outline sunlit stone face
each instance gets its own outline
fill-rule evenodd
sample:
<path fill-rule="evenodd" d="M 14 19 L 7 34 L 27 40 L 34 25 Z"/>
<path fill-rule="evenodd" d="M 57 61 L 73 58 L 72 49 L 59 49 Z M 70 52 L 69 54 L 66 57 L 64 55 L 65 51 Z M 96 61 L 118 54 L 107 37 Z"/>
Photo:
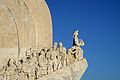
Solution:
<path fill-rule="evenodd" d="M 40 49 L 46 47 L 51 47 L 52 43 L 52 25 L 51 16 L 47 5 L 45 1 L 46 0 L 0 0 L 0 56 L 1 54 L 0 58 L 2 61 L 4 57 L 6 60 L 8 56 L 13 56 L 18 58 L 18 54 L 20 56 L 24 56 L 25 51 L 30 48 Z M 0 62 L 2 62 L 1 60 Z"/>
<path fill-rule="evenodd" d="M 52 25 L 51 16 L 45 0 L 0 0 L 0 75 L 0 80 L 28 80 L 80 80 L 81 77 L 87 68 L 87 62 L 85 58 L 83 58 L 83 53 L 82 48 L 80 48 L 81 44 L 80 43 L 80 46 L 74 46 L 68 50 L 66 50 L 66 49 L 60 41 L 59 45 L 56 41 L 52 47 Z M 78 31 L 76 31 L 74 35 L 75 35 L 75 38 L 73 38 L 76 44 L 79 44 L 78 35 Z M 84 42 L 80 42 L 81 43 L 82 43 Z"/>

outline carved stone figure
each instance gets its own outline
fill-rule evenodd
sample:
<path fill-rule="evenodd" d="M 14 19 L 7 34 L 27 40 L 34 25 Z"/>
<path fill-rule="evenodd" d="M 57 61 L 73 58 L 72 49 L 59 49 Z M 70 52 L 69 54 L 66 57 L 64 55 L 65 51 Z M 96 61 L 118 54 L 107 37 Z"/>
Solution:
<path fill-rule="evenodd" d="M 70 65 L 70 61 L 69 54 L 66 54 L 66 66 L 69 66 Z"/>
<path fill-rule="evenodd" d="M 65 67 L 66 65 L 66 48 L 62 46 L 64 45 L 60 42 L 59 45 L 59 49 L 58 47 L 59 53 L 59 54 L 61 57 L 61 63 L 62 67 Z"/>
<path fill-rule="evenodd" d="M 57 69 L 58 62 L 56 57 L 59 55 L 58 51 L 53 51 L 51 55 L 52 58 L 51 62 L 52 60 L 53 71 L 56 71 Z"/>
<path fill-rule="evenodd" d="M 63 56 L 64 54 L 63 59 L 63 67 L 66 67 L 67 63 L 67 51 L 65 47 L 63 47 Z"/>
<path fill-rule="evenodd" d="M 79 41 L 78 37 L 78 33 L 79 31 L 78 30 L 74 32 L 73 37 L 73 46 L 78 46 L 78 47 L 86 45 L 85 44 L 83 40 L 81 40 Z"/>
<path fill-rule="evenodd" d="M 76 50 L 74 45 L 72 48 L 68 49 L 68 54 L 70 63 L 76 62 L 75 61 L 75 56 Z"/>
<path fill-rule="evenodd" d="M 55 42 L 51 51 L 50 56 L 52 65 L 53 71 L 56 71 L 57 69 L 57 59 L 56 58 L 59 53 L 58 54 L 57 47 L 57 42 Z"/>
<path fill-rule="evenodd" d="M 5 74 L 7 80 L 11 80 L 14 76 L 14 79 L 13 80 L 19 79 L 18 78 L 17 67 L 17 65 L 14 59 L 12 58 L 10 58 L 7 63 L 4 74 Z"/>
<path fill-rule="evenodd" d="M 52 22 L 50 12 L 45 0 L 0 0 L 0 80 L 79 80 L 78 73 L 82 75 L 87 66 L 87 63 L 85 59 L 83 61 L 83 51 L 80 47 L 84 45 L 84 44 L 83 40 L 79 40 L 78 37 L 78 31 L 75 31 L 73 35 L 73 47 L 71 48 L 67 51 L 66 49 L 60 41 L 59 46 L 59 48 L 57 43 L 55 42 L 53 46 L 52 45 Z M 75 64 L 76 65 L 70 64 L 76 62 L 74 61 L 79 61 L 75 63 Z M 84 65 L 78 65 L 80 64 L 78 63 L 82 64 Z M 78 74 L 74 74 L 75 73 L 76 73 Z M 76 78 L 77 75 L 77 79 Z"/>
<path fill-rule="evenodd" d="M 53 50 L 54 49 L 50 48 L 47 53 L 46 56 L 46 58 L 50 60 L 51 58 L 51 57 Z"/>
<path fill-rule="evenodd" d="M 61 41 L 59 44 L 59 48 L 58 49 L 60 53 L 63 53 L 63 45 Z"/>
<path fill-rule="evenodd" d="M 57 50 L 57 42 L 55 42 L 53 46 L 53 50 Z"/>
<path fill-rule="evenodd" d="M 53 59 L 52 56 L 52 48 L 50 48 L 46 55 L 47 61 L 47 74 L 51 73 L 52 72 L 53 72 L 52 59 Z"/>
<path fill-rule="evenodd" d="M 36 80 L 48 74 L 51 74 L 57 70 L 65 68 L 65 67 L 70 65 L 74 63 L 83 59 L 83 51 L 81 47 L 79 46 L 83 46 L 84 42 L 81 40 L 79 43 L 78 38 L 78 31 L 74 32 L 74 40 L 75 42 L 74 46 L 72 46 L 69 50 L 68 48 L 68 52 L 61 42 L 59 42 L 59 47 L 55 41 L 54 46 L 49 49 L 45 47 L 44 49 L 40 50 L 39 54 L 38 51 L 34 49 L 31 48 L 26 51 L 25 55 L 26 56 L 22 58 L 17 61 L 11 58 L 8 61 L 6 65 L 1 68 L 0 69 L 0 79 L 3 80 Z"/>
<path fill-rule="evenodd" d="M 72 63 L 76 61 L 81 61 L 79 60 L 83 59 L 83 51 L 80 47 L 74 46 L 68 50 L 68 52 L 70 63 Z"/>
<path fill-rule="evenodd" d="M 47 59 L 45 57 L 45 52 L 43 51 L 40 52 L 39 61 L 39 66 L 40 72 L 40 76 L 43 76 L 47 74 L 47 68 L 46 63 L 47 65 Z"/>
<path fill-rule="evenodd" d="M 76 60 L 79 61 L 82 59 L 83 59 L 83 51 L 81 47 L 76 47 L 76 51 L 75 56 L 76 56 Z"/>
<path fill-rule="evenodd" d="M 57 70 L 64 68 L 62 67 L 61 56 L 59 55 L 56 57 L 57 61 L 56 59 L 57 63 Z"/>
<path fill-rule="evenodd" d="M 83 52 L 81 51 L 83 51 L 80 47 L 85 45 L 84 41 L 82 40 L 79 41 L 78 37 L 78 33 L 79 31 L 78 30 L 74 32 L 73 37 L 73 46 L 75 49 L 74 57 L 76 61 L 77 59 L 78 61 L 83 58 Z"/>

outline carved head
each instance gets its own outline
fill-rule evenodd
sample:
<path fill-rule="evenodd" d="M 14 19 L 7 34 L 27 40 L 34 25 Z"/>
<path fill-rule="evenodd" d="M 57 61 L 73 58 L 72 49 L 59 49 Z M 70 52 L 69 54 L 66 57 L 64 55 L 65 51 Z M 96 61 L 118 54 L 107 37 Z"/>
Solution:
<path fill-rule="evenodd" d="M 75 46 L 74 46 L 70 49 L 75 50 Z"/>
<path fill-rule="evenodd" d="M 59 47 L 63 47 L 63 45 L 61 41 L 59 44 Z"/>
<path fill-rule="evenodd" d="M 48 50 L 51 51 L 53 50 L 52 47 Z"/>
<path fill-rule="evenodd" d="M 49 51 L 48 50 L 45 46 L 44 51 L 45 52 Z"/>
<path fill-rule="evenodd" d="M 80 31 L 76 30 L 73 34 L 73 37 L 77 37 L 78 36 L 78 32 Z"/>
<path fill-rule="evenodd" d="M 31 50 L 31 56 L 34 57 L 37 55 L 37 54 L 36 50 Z"/>
<path fill-rule="evenodd" d="M 12 58 L 9 58 L 8 62 L 7 63 L 8 68 L 9 66 L 13 65 L 13 62 L 16 61 Z"/>
<path fill-rule="evenodd" d="M 67 51 L 65 47 L 63 47 L 63 52 L 66 53 Z"/>
<path fill-rule="evenodd" d="M 27 50 L 25 54 L 26 56 L 30 56 L 31 54 L 31 48 Z"/>
<path fill-rule="evenodd" d="M 57 42 L 55 42 L 53 48 L 55 51 L 57 48 Z"/>
<path fill-rule="evenodd" d="M 23 57 L 22 59 L 18 61 L 22 64 L 26 61 L 25 60 Z"/>
<path fill-rule="evenodd" d="M 40 52 L 41 55 L 45 55 L 45 52 L 43 51 Z"/>

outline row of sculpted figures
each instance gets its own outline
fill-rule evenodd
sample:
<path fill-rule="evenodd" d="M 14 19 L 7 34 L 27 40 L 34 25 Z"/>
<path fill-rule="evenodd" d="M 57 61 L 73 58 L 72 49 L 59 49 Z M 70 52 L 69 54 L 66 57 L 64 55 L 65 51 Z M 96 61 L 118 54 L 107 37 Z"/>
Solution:
<path fill-rule="evenodd" d="M 37 80 L 39 78 L 56 71 L 57 70 L 61 69 L 70 65 L 71 64 L 76 63 L 74 62 L 81 60 L 79 59 L 83 59 L 83 49 L 82 51 L 81 46 L 84 46 L 84 44 L 83 40 L 78 41 L 78 31 L 75 31 L 73 35 L 73 45 L 70 49 L 66 50 L 66 49 L 61 42 L 59 44 L 55 42 L 53 46 L 54 47 L 48 48 L 50 49 L 46 48 L 45 48 L 41 50 L 38 53 L 35 49 L 34 51 L 31 47 L 29 50 L 27 50 L 25 54 L 26 56 L 19 60 L 15 60 L 12 58 L 11 58 L 7 61 L 6 65 L 3 66 L 0 70 L 0 80 Z"/>

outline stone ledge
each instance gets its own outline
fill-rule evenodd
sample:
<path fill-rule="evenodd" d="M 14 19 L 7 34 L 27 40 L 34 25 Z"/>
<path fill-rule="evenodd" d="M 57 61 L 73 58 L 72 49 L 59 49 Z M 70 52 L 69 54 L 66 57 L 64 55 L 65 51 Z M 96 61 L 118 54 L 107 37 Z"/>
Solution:
<path fill-rule="evenodd" d="M 76 62 L 72 64 L 71 65 L 59 70 L 52 73 L 48 75 L 42 77 L 37 80 L 80 80 L 80 79 L 85 71 L 86 71 L 86 70 L 88 66 L 87 61 L 84 57 L 84 59 L 82 59 L 78 62 Z"/>

